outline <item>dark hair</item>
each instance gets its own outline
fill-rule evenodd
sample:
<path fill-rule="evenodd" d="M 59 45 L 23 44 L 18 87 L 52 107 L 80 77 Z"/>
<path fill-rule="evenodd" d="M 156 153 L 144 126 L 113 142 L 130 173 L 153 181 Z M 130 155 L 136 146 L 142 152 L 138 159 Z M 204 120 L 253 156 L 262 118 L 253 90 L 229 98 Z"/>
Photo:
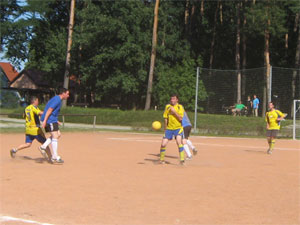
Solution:
<path fill-rule="evenodd" d="M 172 95 L 171 93 L 171 98 L 174 97 L 176 97 L 179 101 L 179 99 L 178 95 L 173 93 Z"/>
<path fill-rule="evenodd" d="M 30 99 L 31 104 L 37 99 L 39 98 L 36 96 L 31 96 Z"/>
<path fill-rule="evenodd" d="M 61 87 L 59 88 L 58 89 L 58 95 L 60 95 L 67 92 L 68 91 L 70 91 L 68 89 Z"/>

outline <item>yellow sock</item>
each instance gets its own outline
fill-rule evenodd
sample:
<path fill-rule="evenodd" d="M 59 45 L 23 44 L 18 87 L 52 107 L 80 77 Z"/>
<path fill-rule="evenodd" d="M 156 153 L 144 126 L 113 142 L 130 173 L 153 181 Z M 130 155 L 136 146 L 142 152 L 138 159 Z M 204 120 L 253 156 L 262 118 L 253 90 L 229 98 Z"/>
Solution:
<path fill-rule="evenodd" d="M 160 151 L 160 160 L 163 161 L 164 161 L 165 157 L 165 154 L 166 148 L 164 147 L 165 148 L 161 148 Z"/>
<path fill-rule="evenodd" d="M 270 149 L 273 150 L 275 144 L 275 140 L 272 140 L 270 143 Z"/>
<path fill-rule="evenodd" d="M 185 159 L 184 148 L 182 144 L 180 146 L 179 144 L 179 149 L 180 161 L 184 161 Z"/>

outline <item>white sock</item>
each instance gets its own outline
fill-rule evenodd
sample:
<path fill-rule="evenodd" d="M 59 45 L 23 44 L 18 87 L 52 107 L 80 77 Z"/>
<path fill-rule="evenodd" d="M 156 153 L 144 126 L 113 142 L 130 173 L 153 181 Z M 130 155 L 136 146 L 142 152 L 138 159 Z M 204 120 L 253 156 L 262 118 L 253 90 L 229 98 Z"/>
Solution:
<path fill-rule="evenodd" d="M 183 146 L 186 153 L 189 158 L 192 156 L 192 155 L 187 144 L 186 144 Z"/>
<path fill-rule="evenodd" d="M 194 147 L 192 143 L 190 140 L 187 140 L 187 143 L 191 149 L 195 149 L 195 145 Z"/>
<path fill-rule="evenodd" d="M 52 143 L 51 141 L 52 147 L 52 157 L 53 159 L 57 159 L 57 155 L 58 157 L 57 153 L 58 143 L 57 139 L 52 139 Z"/>
<path fill-rule="evenodd" d="M 52 142 L 52 139 L 51 138 L 47 138 L 47 139 L 43 144 L 41 147 L 41 148 L 46 149 L 48 145 Z"/>

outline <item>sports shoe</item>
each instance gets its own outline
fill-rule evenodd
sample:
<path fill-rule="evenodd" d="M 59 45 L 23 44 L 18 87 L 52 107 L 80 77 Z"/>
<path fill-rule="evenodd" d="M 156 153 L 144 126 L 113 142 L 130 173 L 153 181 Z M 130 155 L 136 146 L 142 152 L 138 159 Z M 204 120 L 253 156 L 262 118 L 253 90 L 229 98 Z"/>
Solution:
<path fill-rule="evenodd" d="M 159 160 L 159 164 L 165 164 L 165 161 L 163 160 Z"/>
<path fill-rule="evenodd" d="M 64 163 L 64 159 L 63 161 L 60 157 L 57 157 L 57 159 L 53 159 L 52 157 L 51 161 L 52 163 L 63 164 Z"/>
<path fill-rule="evenodd" d="M 186 160 L 192 160 L 192 156 L 188 157 L 186 157 Z"/>
<path fill-rule="evenodd" d="M 272 154 L 272 150 L 270 149 L 268 149 L 267 152 L 267 154 Z"/>
<path fill-rule="evenodd" d="M 185 160 L 181 160 L 180 163 L 180 165 L 185 165 Z"/>
<path fill-rule="evenodd" d="M 16 154 L 16 152 L 17 152 L 15 148 L 14 148 L 10 150 L 10 154 L 12 158 L 15 158 Z"/>
<path fill-rule="evenodd" d="M 197 155 L 198 152 L 196 148 L 194 148 L 193 151 L 193 155 Z"/>
<path fill-rule="evenodd" d="M 38 147 L 38 148 L 42 155 L 46 160 L 48 160 L 48 156 L 46 152 L 46 149 L 42 148 L 42 146 Z"/>

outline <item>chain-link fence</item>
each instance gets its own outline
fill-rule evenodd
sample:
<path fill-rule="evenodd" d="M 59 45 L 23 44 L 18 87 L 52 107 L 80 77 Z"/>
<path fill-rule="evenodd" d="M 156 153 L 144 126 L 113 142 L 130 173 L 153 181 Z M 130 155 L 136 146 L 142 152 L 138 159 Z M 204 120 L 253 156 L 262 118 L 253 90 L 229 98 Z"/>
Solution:
<path fill-rule="evenodd" d="M 269 75 L 270 79 L 266 79 L 266 67 L 261 68 L 247 69 L 238 71 L 236 70 L 221 70 L 198 68 L 197 72 L 200 80 L 203 80 L 208 97 L 203 101 L 198 101 L 197 108 L 202 110 L 203 112 L 215 114 L 231 114 L 231 109 L 238 101 L 239 98 L 243 104 L 247 106 L 248 95 L 253 101 L 253 96 L 256 95 L 260 102 L 259 106 L 258 115 L 263 116 L 267 109 L 267 104 L 270 100 L 274 102 L 275 107 L 288 114 L 290 118 L 292 117 L 293 107 L 293 99 L 300 99 L 300 69 L 287 68 L 271 67 Z M 252 115 L 252 110 L 249 101 L 248 106 L 244 113 L 248 115 Z M 267 80 L 270 87 L 267 91 Z"/>

